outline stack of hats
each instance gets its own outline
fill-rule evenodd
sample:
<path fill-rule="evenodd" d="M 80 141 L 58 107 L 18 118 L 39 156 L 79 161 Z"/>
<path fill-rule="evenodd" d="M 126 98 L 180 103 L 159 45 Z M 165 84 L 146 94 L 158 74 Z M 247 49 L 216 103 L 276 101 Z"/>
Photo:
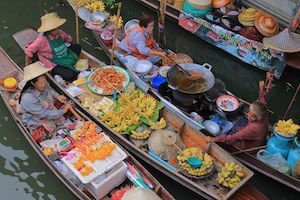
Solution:
<path fill-rule="evenodd" d="M 272 16 L 266 13 L 262 12 L 257 12 L 259 13 L 256 13 L 255 21 L 254 22 L 257 29 L 262 35 L 267 37 L 275 35 L 278 31 L 279 29 L 279 25 L 276 19 Z"/>
<path fill-rule="evenodd" d="M 263 40 L 264 45 L 268 46 L 270 48 L 279 51 L 289 53 L 299 52 L 300 50 L 300 35 L 292 32 L 290 32 L 287 28 L 280 33 L 271 37 L 265 37 Z"/>

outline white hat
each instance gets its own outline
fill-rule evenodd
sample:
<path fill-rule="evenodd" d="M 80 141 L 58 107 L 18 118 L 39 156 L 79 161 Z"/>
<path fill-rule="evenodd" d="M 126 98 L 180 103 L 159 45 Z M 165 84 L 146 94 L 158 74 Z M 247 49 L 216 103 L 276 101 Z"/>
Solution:
<path fill-rule="evenodd" d="M 65 23 L 67 19 L 61 18 L 57 15 L 58 14 L 53 12 L 51 13 L 45 14 L 45 15 L 41 17 L 41 25 L 37 31 L 40 33 L 50 31 L 59 27 Z"/>
<path fill-rule="evenodd" d="M 121 200 L 161 200 L 161 199 L 156 193 L 149 189 L 142 188 L 138 187 L 140 188 L 133 188 L 127 191 L 124 195 Z"/>
<path fill-rule="evenodd" d="M 271 37 L 265 37 L 263 40 L 264 45 L 265 45 L 272 49 L 283 52 L 291 53 L 300 51 L 300 35 L 292 32 L 290 32 L 287 28 L 280 33 Z"/>
<path fill-rule="evenodd" d="M 51 70 L 53 68 L 49 68 L 43 67 L 41 63 L 40 62 L 36 62 L 34 63 L 29 65 L 25 67 L 24 68 L 24 77 L 22 81 L 22 82 L 26 82 L 38 77 L 44 74 L 45 74 Z"/>

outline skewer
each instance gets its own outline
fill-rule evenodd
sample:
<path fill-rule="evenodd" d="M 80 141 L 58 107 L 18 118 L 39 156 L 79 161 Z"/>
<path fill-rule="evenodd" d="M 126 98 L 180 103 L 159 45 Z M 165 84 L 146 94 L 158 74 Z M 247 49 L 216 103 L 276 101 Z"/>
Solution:
<path fill-rule="evenodd" d="M 117 13 L 117 18 L 115 24 L 115 28 L 113 38 L 112 50 L 111 59 L 111 65 L 113 65 L 114 59 L 114 52 L 116 44 L 116 40 L 118 28 L 119 21 L 121 10 L 122 3 L 120 2 L 119 1 Z"/>

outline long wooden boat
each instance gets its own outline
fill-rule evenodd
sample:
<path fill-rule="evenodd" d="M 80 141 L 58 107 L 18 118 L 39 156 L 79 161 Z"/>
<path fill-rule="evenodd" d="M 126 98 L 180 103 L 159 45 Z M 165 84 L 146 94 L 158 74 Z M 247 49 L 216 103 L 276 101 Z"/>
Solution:
<path fill-rule="evenodd" d="M 256 158 L 256 154 L 257 150 L 249 153 L 241 153 L 234 156 L 247 166 L 281 183 L 299 192 L 300 192 L 300 180 L 293 177 L 289 175 L 282 173 Z M 196 122 L 192 119 L 190 117 L 186 112 L 180 110 L 161 96 L 158 92 L 154 90 L 148 85 L 150 93 L 158 98 L 165 103 L 168 107 L 182 116 L 183 118 L 191 123 L 195 129 L 205 132 L 204 127 Z M 97 33 L 93 32 L 94 35 L 100 46 L 109 57 L 111 56 L 111 52 L 110 47 L 105 44 Z M 232 153 L 239 150 L 231 146 L 226 145 L 222 145 L 226 150 Z M 126 69 L 126 65 L 117 59 L 115 62 L 117 66 L 122 66 Z M 229 95 L 233 95 L 229 91 L 228 92 Z M 143 83 L 145 84 L 145 88 L 147 84 Z"/>
<path fill-rule="evenodd" d="M 12 107 L 9 103 L 11 99 L 13 99 L 14 92 L 6 90 L 1 86 L 0 94 L 2 99 L 18 127 L 35 152 L 37 153 L 40 158 L 49 168 L 53 173 L 65 186 L 68 189 L 79 199 L 99 199 L 96 193 L 91 192 L 94 188 L 89 187 L 90 182 L 80 185 L 81 186 L 76 185 L 63 175 L 62 173 L 53 162 L 54 159 L 51 159 L 43 153 L 41 146 L 36 142 L 32 138 L 30 133 L 27 129 L 22 122 L 22 114 L 17 113 L 16 106 Z M 162 185 L 132 156 L 129 153 L 122 149 L 119 149 L 127 155 L 124 161 L 129 163 L 145 177 L 153 187 L 153 191 L 162 199 L 167 200 L 172 200 L 174 199 Z M 10 77 L 15 77 L 19 82 L 23 77 L 23 73 L 22 69 L 18 67 L 16 63 L 6 54 L 4 50 L 0 46 L 0 70 L 3 75 L 7 75 Z M 101 199 L 109 199 L 110 195 L 119 189 L 117 183 L 110 183 L 111 185 L 115 184 L 115 189 Z M 120 185 L 123 187 L 132 186 L 131 182 L 128 178 Z M 91 121 L 89 118 L 77 109 L 76 110 L 80 114 L 84 121 Z M 103 177 L 110 178 L 109 173 L 114 170 L 112 169 L 105 172 L 105 174 L 99 174 Z M 122 162 L 123 170 L 125 165 L 127 169 L 125 162 Z M 94 183 L 99 185 L 103 182 L 99 181 Z M 105 187 L 112 187 L 103 184 L 100 188 L 104 186 Z M 107 181 L 113 181 L 116 179 L 107 179 Z M 99 126 L 97 130 L 102 130 Z M 104 188 L 103 192 L 108 188 Z M 53 84 L 53 89 L 55 86 Z M 123 176 L 123 174 L 119 176 Z"/>
<path fill-rule="evenodd" d="M 183 23 L 182 24 L 180 20 L 184 21 L 184 19 L 182 15 L 183 11 L 178 9 L 173 6 L 169 4 L 167 4 L 166 10 L 166 14 L 169 18 L 170 19 L 176 22 L 180 26 L 200 38 L 214 45 L 211 41 L 211 40 L 206 39 L 206 37 L 200 34 L 196 34 L 197 30 L 191 29 Z M 300 69 L 299 54 L 300 53 L 291 53 L 293 54 L 288 53 L 287 55 L 286 53 L 287 58 L 285 63 L 283 59 L 278 66 L 277 65 L 278 69 L 283 70 L 286 64 L 291 67 L 298 69 Z M 149 8 L 155 11 L 159 8 L 159 0 L 136 0 L 136 1 Z M 247 6 L 251 6 L 255 7 L 260 10 L 266 10 L 266 8 L 261 9 L 263 8 L 261 6 L 248 0 L 244 2 L 241 2 Z M 251 65 L 261 68 L 262 65 L 251 61 L 251 62 L 244 60 L 243 57 L 238 56 L 233 54 L 234 56 Z M 196 26 L 197 23 L 197 18 L 189 18 L 189 24 L 194 24 L 195 28 L 200 26 Z M 202 23 L 210 25 L 207 26 L 211 26 L 207 21 L 203 20 L 198 20 Z M 259 59 L 264 57 L 263 56 L 263 55 L 256 54 L 258 55 L 256 55 Z M 271 60 L 276 60 L 276 58 L 271 56 L 272 53 L 270 53 Z M 269 70 L 268 67 L 264 66 L 264 70 Z M 286 21 L 281 25 L 286 26 L 287 22 Z M 237 36 L 234 36 L 239 34 L 234 34 L 231 36 L 235 37 Z M 280 76 L 281 75 L 276 76 L 279 78 Z M 277 71 L 279 72 L 277 73 L 283 73 L 281 72 Z M 231 52 L 228 53 L 232 54 Z"/>
<path fill-rule="evenodd" d="M 230 189 L 220 186 L 216 181 L 216 173 L 213 173 L 210 177 L 196 181 L 185 176 L 176 167 L 176 161 L 171 164 L 175 165 L 173 166 L 150 154 L 146 146 L 140 147 L 127 137 L 117 132 L 100 120 L 100 118 L 84 107 L 83 103 L 81 98 L 74 98 L 68 93 L 66 89 L 58 83 L 56 81 L 51 75 L 48 75 L 50 81 L 57 85 L 59 89 L 76 103 L 84 113 L 88 115 L 109 134 L 109 136 L 119 142 L 128 150 L 140 158 L 160 171 L 184 186 L 202 196 L 208 199 L 221 199 L 219 200 L 228 199 L 267 199 L 251 186 L 246 183 L 253 174 L 253 173 L 236 160 L 220 147 L 214 143 L 207 146 L 207 144 L 203 134 L 195 129 L 194 129 L 192 124 L 171 109 L 166 106 L 160 111 L 160 115 L 166 120 L 168 124 L 180 137 L 187 147 L 191 147 L 194 146 L 206 150 L 208 154 L 214 158 L 214 162 L 218 171 L 227 162 L 235 162 L 242 166 L 243 169 L 246 176 L 237 186 L 232 189 Z M 26 43 L 26 38 L 22 37 L 22 35 L 31 35 L 35 34 L 34 31 L 29 29 L 14 35 L 15 38 L 23 49 Z M 85 58 L 89 60 L 89 66 L 93 67 L 98 66 L 103 66 L 104 63 L 101 62 L 94 57 L 85 52 L 82 52 L 81 58 Z M 84 84 L 81 88 L 87 93 L 85 94 L 96 99 L 101 97 L 92 93 Z M 131 79 L 135 82 L 137 87 L 144 91 L 143 84 L 139 86 L 140 80 L 135 79 L 133 74 L 129 72 Z"/>

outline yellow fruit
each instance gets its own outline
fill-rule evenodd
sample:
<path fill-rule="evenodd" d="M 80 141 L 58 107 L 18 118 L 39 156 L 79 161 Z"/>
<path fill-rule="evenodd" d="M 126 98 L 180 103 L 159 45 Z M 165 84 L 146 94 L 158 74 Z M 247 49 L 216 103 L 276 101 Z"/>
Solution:
<path fill-rule="evenodd" d="M 279 120 L 277 123 L 275 127 L 275 131 L 276 131 L 280 134 L 284 136 L 292 137 L 296 135 L 298 130 L 299 128 L 300 130 L 300 126 L 294 123 L 292 119 L 290 119 L 286 121 L 284 120 Z"/>
<path fill-rule="evenodd" d="M 244 175 L 243 171 L 242 173 L 242 168 L 237 164 L 233 162 L 229 163 L 227 161 L 221 171 L 221 172 L 218 173 L 217 178 L 217 182 L 221 185 L 231 188 L 235 187 L 241 180 L 241 179 Z"/>

